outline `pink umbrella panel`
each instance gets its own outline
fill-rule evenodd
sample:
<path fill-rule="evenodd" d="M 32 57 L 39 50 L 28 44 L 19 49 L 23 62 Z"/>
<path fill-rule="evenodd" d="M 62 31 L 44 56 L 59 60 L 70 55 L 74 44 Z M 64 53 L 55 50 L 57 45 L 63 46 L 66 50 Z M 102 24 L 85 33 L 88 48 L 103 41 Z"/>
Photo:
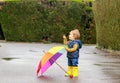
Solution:
<path fill-rule="evenodd" d="M 65 50 L 64 46 L 58 46 L 56 47 L 51 48 L 46 54 L 45 52 L 45 54 L 41 60 L 38 66 L 37 72 L 37 76 L 43 75 L 44 72 L 57 60 L 65 51 Z"/>

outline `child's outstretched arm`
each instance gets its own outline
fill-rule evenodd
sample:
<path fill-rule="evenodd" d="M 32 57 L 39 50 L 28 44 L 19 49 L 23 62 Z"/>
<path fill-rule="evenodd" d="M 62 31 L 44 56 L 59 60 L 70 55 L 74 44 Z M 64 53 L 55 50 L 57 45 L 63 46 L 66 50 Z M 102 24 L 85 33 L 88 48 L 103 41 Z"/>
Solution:
<path fill-rule="evenodd" d="M 67 39 L 65 35 L 63 35 L 63 42 L 66 46 L 68 43 Z"/>
<path fill-rule="evenodd" d="M 78 44 L 76 44 L 72 47 L 74 48 L 64 48 L 69 52 L 73 52 L 77 50 L 78 46 Z"/>

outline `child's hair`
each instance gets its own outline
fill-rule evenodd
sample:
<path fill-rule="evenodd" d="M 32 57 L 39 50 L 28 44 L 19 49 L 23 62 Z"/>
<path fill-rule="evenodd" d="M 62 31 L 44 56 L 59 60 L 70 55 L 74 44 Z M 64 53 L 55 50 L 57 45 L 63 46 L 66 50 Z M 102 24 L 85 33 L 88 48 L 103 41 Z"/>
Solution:
<path fill-rule="evenodd" d="M 75 39 L 79 39 L 80 37 L 80 33 L 78 29 L 75 29 L 71 31 L 73 34 L 75 38 Z"/>

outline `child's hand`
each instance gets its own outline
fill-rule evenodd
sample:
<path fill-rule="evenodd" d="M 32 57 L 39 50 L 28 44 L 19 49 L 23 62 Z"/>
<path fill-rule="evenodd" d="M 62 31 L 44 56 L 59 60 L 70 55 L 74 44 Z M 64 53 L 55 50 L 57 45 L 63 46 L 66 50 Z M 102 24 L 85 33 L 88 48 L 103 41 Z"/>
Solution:
<path fill-rule="evenodd" d="M 69 52 L 69 48 L 66 46 L 65 45 L 65 49 L 68 53 Z"/>
<path fill-rule="evenodd" d="M 66 37 L 67 36 L 63 35 L 63 39 L 66 39 Z"/>
<path fill-rule="evenodd" d="M 68 43 L 67 38 L 64 34 L 63 37 L 63 41 L 66 46 Z"/>

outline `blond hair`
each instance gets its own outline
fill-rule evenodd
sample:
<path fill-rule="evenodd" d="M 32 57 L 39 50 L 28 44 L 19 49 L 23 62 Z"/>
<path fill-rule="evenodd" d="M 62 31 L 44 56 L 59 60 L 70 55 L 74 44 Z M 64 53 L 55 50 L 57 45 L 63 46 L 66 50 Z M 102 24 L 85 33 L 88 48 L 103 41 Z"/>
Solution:
<path fill-rule="evenodd" d="M 79 39 L 80 37 L 80 33 L 78 29 L 75 29 L 71 31 L 73 34 L 75 38 L 75 39 Z"/>

